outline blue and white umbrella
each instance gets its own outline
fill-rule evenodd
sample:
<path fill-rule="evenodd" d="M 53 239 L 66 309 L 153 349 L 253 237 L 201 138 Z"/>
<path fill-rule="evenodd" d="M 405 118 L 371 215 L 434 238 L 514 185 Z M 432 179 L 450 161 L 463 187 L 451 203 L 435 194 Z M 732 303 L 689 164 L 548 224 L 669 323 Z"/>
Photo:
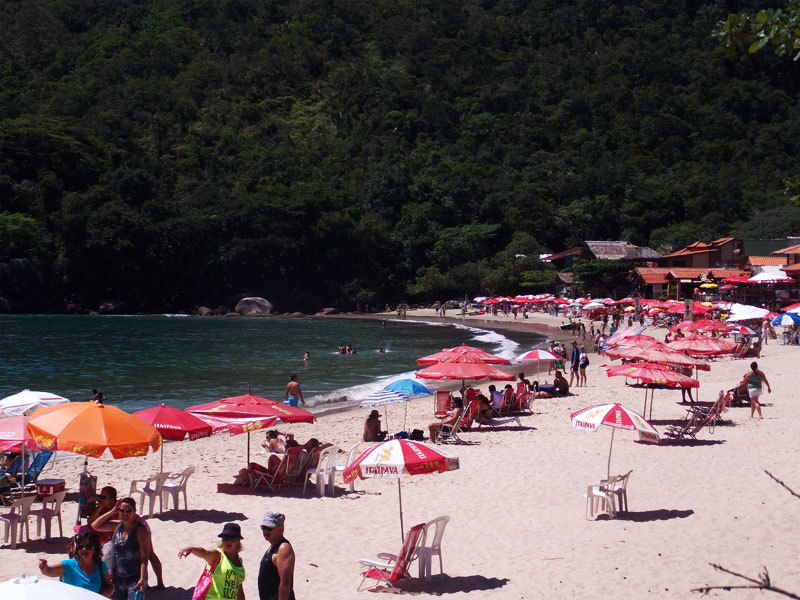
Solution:
<path fill-rule="evenodd" d="M 426 386 L 415 380 L 411 379 L 401 379 L 391 383 L 384 388 L 386 390 L 397 392 L 408 395 L 434 395 Z"/>
<path fill-rule="evenodd" d="M 380 406 L 384 406 L 385 414 L 386 426 L 388 430 L 388 412 L 386 408 L 386 405 L 399 402 L 408 402 L 408 395 L 394 391 L 384 389 L 373 393 L 366 397 L 360 404 L 361 407 L 368 407 L 372 408 Z M 405 417 L 404 419 L 404 429 L 405 427 Z"/>
<path fill-rule="evenodd" d="M 792 313 L 788 312 L 774 318 L 771 322 L 772 325 L 780 325 L 785 326 L 800 325 L 800 314 Z"/>

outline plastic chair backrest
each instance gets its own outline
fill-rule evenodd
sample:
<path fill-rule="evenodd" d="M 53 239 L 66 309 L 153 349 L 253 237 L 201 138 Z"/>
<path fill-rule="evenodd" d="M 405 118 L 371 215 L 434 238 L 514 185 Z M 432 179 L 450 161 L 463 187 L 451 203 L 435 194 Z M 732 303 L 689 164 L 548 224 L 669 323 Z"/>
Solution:
<path fill-rule="evenodd" d="M 628 481 L 632 472 L 631 468 L 626 474 L 617 476 L 616 479 L 614 488 L 615 490 L 626 491 Z"/>
<path fill-rule="evenodd" d="M 429 521 L 426 525 L 426 539 L 428 538 L 431 527 L 435 528 L 434 536 L 432 541 L 429 545 L 429 547 L 435 550 L 441 548 L 441 542 L 445 528 L 450 519 L 450 516 L 441 516 Z"/>
<path fill-rule="evenodd" d="M 324 459 L 327 455 L 326 451 L 329 448 L 322 448 L 318 446 L 312 450 L 305 469 L 310 470 L 316 469 L 322 464 L 324 464 Z"/>
<path fill-rule="evenodd" d="M 300 446 L 291 448 L 287 453 L 287 475 L 292 476 L 298 474 L 305 466 L 306 449 Z"/>
<path fill-rule="evenodd" d="M 389 580 L 393 582 L 403 579 L 414 556 L 417 552 L 419 547 L 424 539 L 422 536 L 426 525 L 422 523 L 412 527 L 407 534 L 403 547 L 391 574 Z"/>
<path fill-rule="evenodd" d="M 47 508 L 52 503 L 53 505 L 51 509 L 55 515 L 60 512 L 60 508 L 65 496 L 67 492 L 66 490 L 60 491 L 45 497 L 42 500 L 43 508 Z"/>

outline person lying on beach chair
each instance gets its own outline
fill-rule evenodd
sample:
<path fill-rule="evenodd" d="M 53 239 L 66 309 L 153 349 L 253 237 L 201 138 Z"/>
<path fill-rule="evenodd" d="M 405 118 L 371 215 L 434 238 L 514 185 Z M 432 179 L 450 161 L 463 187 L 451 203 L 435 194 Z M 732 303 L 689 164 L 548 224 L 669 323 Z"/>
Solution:
<path fill-rule="evenodd" d="M 478 396 L 479 405 L 477 413 L 476 411 L 475 421 L 479 426 L 486 425 L 492 427 L 503 425 L 514 422 L 521 427 L 521 423 L 518 417 L 512 417 L 504 419 L 498 419 L 493 416 L 495 413 L 493 408 L 486 397 L 482 394 Z"/>

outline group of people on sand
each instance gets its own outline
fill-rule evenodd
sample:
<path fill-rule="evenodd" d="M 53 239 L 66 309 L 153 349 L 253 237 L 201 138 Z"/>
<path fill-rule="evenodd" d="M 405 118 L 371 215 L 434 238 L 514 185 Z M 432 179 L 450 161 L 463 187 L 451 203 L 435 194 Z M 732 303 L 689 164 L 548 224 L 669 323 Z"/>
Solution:
<path fill-rule="evenodd" d="M 209 549 L 197 546 L 188 546 L 181 549 L 178 554 L 180 559 L 191 555 L 203 559 L 205 563 L 203 572 L 195 589 L 195 597 L 197 597 L 197 588 L 207 589 L 206 599 L 211 600 L 223 599 L 244 600 L 243 584 L 245 580 L 245 566 L 241 555 L 243 538 L 239 524 L 227 522 L 218 536 L 221 540 L 218 547 Z M 260 562 L 257 581 L 259 596 L 259 600 L 295 600 L 293 586 L 295 555 L 292 545 L 284 536 L 285 515 L 277 512 L 268 512 L 263 515 L 260 528 L 268 547 Z"/>
<path fill-rule="evenodd" d="M 79 527 L 69 550 L 69 558 L 53 564 L 44 559 L 39 562 L 40 571 L 47 576 L 60 577 L 63 582 L 118 600 L 135 600 L 144 599 L 148 586 L 148 565 L 152 565 L 157 581 L 157 588 L 164 588 L 161 562 L 152 547 L 151 532 L 148 523 L 136 513 L 136 502 L 130 498 L 117 499 L 117 489 L 107 486 L 102 489 L 94 504 L 89 506 L 86 525 Z"/>

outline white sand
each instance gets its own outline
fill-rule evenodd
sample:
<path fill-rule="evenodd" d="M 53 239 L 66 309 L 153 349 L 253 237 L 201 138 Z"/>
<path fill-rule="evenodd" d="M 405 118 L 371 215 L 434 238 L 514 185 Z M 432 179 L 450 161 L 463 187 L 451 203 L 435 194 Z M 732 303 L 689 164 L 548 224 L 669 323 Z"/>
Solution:
<path fill-rule="evenodd" d="M 732 408 L 726 415 L 731 424 L 700 435 L 701 443 L 663 446 L 640 444 L 634 432 L 616 432 L 611 472 L 633 471 L 628 489 L 630 514 L 616 520 L 585 521 L 583 495 L 588 484 L 604 478 L 611 431 L 608 427 L 593 434 L 576 431 L 570 426 L 569 413 L 588 405 L 616 401 L 640 412 L 643 390 L 626 387 L 623 378 L 608 378 L 598 367 L 608 361 L 591 354 L 589 385 L 568 398 L 536 400 L 533 415 L 522 418 L 523 427 L 462 433 L 468 444 L 445 447 L 461 459 L 460 471 L 402 480 L 405 527 L 445 514 L 452 516 L 442 544 L 446 579 L 437 578 L 421 591 L 471 598 L 680 598 L 697 597 L 690 589 L 706 584 L 734 584 L 736 580 L 709 567 L 713 561 L 754 577 L 767 564 L 774 584 L 800 593 L 798 551 L 800 502 L 766 476 L 765 468 L 800 493 L 800 473 L 797 468 L 800 428 L 792 391 L 799 348 L 770 341 L 758 363 L 771 382 L 774 393 L 764 396 L 764 421 L 749 420 L 749 408 Z M 164 468 L 177 471 L 193 463 L 199 470 L 190 481 L 189 511 L 170 511 L 151 519 L 155 547 L 165 566 L 166 591 L 148 593 L 148 598 L 188 598 L 203 566 L 198 558 L 177 559 L 178 549 L 184 545 L 214 546 L 225 521 L 242 523 L 247 597 L 257 599 L 256 574 L 265 545 L 258 526 L 264 510 L 276 510 L 287 514 L 286 535 L 297 551 L 296 590 L 298 598 L 355 598 L 360 577 L 357 560 L 383 551 L 396 552 L 401 548 L 396 480 L 358 481 L 356 494 L 345 494 L 341 480 L 337 480 L 337 498 L 299 497 L 299 493 L 242 495 L 217 494 L 217 482 L 228 482 L 245 461 L 246 436 L 222 435 L 200 441 L 166 444 Z M 360 437 L 366 410 L 327 416 L 317 424 L 291 427 L 301 441 L 313 436 L 348 450 Z M 38 541 L 32 521 L 33 541 L 13 551 L 6 545 L 0 551 L 0 579 L 5 580 L 22 572 L 38 574 L 37 559 L 64 559 L 63 542 Z M 143 478 L 158 471 L 159 454 L 140 459 L 89 461 L 99 485 L 115 485 L 124 496 L 131 478 Z M 725 359 L 713 361 L 710 372 L 701 373 L 700 400 L 711 401 L 720 389 L 732 387 L 747 370 L 750 360 Z M 661 432 L 665 421 L 683 418 L 678 391 L 656 391 L 653 419 Z M 408 406 L 408 428 L 428 429 L 433 400 L 424 397 Z M 64 477 L 74 492 L 83 461 L 63 461 L 45 476 Z M 389 428 L 396 431 L 402 423 L 403 405 L 389 406 Z M 712 592 L 713 597 L 756 598 L 758 591 Z M 561 322 L 538 314 L 520 326 L 531 327 Z M 70 528 L 77 508 L 73 502 L 63 506 L 65 525 Z M 254 454 L 263 435 L 254 434 L 252 447 Z M 525 364 L 522 368 L 529 376 L 536 368 Z M 481 318 L 466 322 L 487 325 Z M 660 338 L 665 330 L 649 331 Z"/>

